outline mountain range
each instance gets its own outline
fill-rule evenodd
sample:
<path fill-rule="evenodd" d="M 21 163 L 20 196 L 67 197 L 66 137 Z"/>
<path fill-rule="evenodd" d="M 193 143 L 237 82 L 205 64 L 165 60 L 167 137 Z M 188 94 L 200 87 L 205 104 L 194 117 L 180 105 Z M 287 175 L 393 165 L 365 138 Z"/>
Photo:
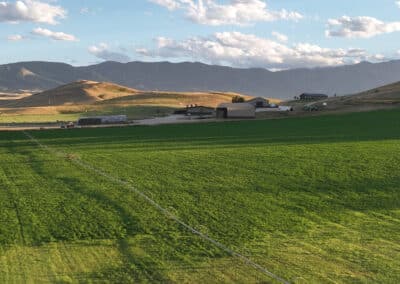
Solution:
<path fill-rule="evenodd" d="M 180 63 L 158 62 L 153 63 L 141 62 L 120 63 L 114 62 L 105 62 L 95 65 L 76 67 L 64 63 L 44 62 L 23 62 L 0 65 L 0 92 L 14 92 L 24 90 L 35 92 L 43 91 L 76 81 L 83 80 L 110 82 L 141 90 L 180 91 L 184 92 L 195 91 L 212 91 L 235 92 L 253 96 L 259 96 L 285 99 L 291 98 L 304 92 L 313 92 L 342 95 L 356 93 L 395 82 L 400 81 L 400 60 L 380 63 L 374 63 L 364 62 L 353 65 L 307 69 L 297 69 L 272 72 L 261 68 L 244 69 L 188 62 Z"/>

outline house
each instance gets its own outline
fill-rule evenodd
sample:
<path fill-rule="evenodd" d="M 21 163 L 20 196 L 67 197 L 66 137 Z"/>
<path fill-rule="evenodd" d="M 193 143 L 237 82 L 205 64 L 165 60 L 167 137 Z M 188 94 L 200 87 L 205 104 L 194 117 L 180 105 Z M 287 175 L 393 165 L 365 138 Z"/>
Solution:
<path fill-rule="evenodd" d="M 258 108 L 262 108 L 269 107 L 269 100 L 262 97 L 257 97 L 247 101 L 247 103 L 252 104 L 254 107 Z"/>
<path fill-rule="evenodd" d="M 310 93 L 304 93 L 300 95 L 300 100 L 321 100 L 329 98 L 327 97 L 329 96 L 324 94 Z"/>
<path fill-rule="evenodd" d="M 255 118 L 256 114 L 256 109 L 254 105 L 247 103 L 223 103 L 218 106 L 216 110 L 216 114 L 217 118 Z"/>
<path fill-rule="evenodd" d="M 129 120 L 128 119 L 126 115 L 116 115 L 112 116 L 100 116 L 88 117 L 84 117 L 79 119 L 77 124 L 83 126 L 93 125 L 112 124 L 120 124 L 125 123 Z"/>

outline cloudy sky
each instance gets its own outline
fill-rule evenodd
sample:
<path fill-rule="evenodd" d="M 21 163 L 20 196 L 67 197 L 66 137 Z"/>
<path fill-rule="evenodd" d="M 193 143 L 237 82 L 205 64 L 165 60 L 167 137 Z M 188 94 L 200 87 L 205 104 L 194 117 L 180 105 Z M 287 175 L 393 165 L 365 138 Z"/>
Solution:
<path fill-rule="evenodd" d="M 146 61 L 195 61 L 239 67 L 260 67 L 272 70 L 321 66 L 332 66 L 355 63 L 366 60 L 376 62 L 400 58 L 400 0 L 341 0 L 331 1 L 309 0 L 115 0 L 0 0 L 0 40 L 1 44 L 0 63 L 37 60 L 65 62 L 74 65 L 86 65 L 109 60 L 124 62 L 137 60 Z"/>

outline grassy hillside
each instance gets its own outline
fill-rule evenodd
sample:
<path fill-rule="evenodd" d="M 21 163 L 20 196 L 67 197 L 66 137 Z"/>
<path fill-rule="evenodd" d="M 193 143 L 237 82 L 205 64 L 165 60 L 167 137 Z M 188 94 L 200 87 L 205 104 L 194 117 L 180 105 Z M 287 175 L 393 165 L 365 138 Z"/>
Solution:
<path fill-rule="evenodd" d="M 178 107 L 183 107 L 189 104 L 198 104 L 196 105 L 215 107 L 221 103 L 231 102 L 234 96 L 241 96 L 246 99 L 250 99 L 251 97 L 242 95 L 235 93 L 213 92 L 207 92 L 209 93 L 201 92 L 157 92 L 159 91 L 147 92 L 143 91 L 133 95 L 120 97 L 101 102 L 104 104 L 124 104 L 122 105 L 130 104 L 153 105 L 173 106 Z"/>
<path fill-rule="evenodd" d="M 102 82 L 86 81 L 79 81 L 65 85 L 52 89 L 18 100 L 7 102 L 7 106 L 15 108 L 46 107 L 51 106 L 51 107 L 68 105 L 85 104 L 91 104 L 100 101 L 133 94 L 137 92 L 137 90 L 114 84 Z"/>
<path fill-rule="evenodd" d="M 141 91 L 110 83 L 105 82 L 83 81 L 78 81 L 20 99 L 0 101 L 0 107 L 9 108 L 35 108 L 60 107 L 82 105 L 86 106 L 100 103 L 100 105 L 111 104 L 159 105 L 170 106 L 183 106 L 187 104 L 195 104 L 209 106 L 215 106 L 223 102 L 231 102 L 233 97 L 242 95 L 235 93 L 213 92 L 170 92 L 148 91 Z"/>
<path fill-rule="evenodd" d="M 398 108 L 400 105 L 400 82 L 396 83 L 369 90 L 365 92 L 344 96 L 338 97 L 333 97 L 326 100 L 315 102 L 314 104 L 321 106 L 325 101 L 328 105 L 322 108 L 327 111 L 342 112 L 367 111 L 383 109 Z M 310 104 L 310 102 L 305 102 L 298 101 L 294 102 L 290 102 L 294 105 L 297 105 L 298 108 L 302 108 L 306 104 Z"/>
<path fill-rule="evenodd" d="M 212 283 L 216 282 L 271 283 L 271 279 L 192 233 L 158 211 L 133 191 L 132 187 L 143 192 L 184 221 L 234 250 L 240 252 L 276 274 L 294 283 L 398 283 L 400 279 L 400 174 L 400 110 L 295 119 L 144 127 L 29 132 L 40 141 L 61 155 L 42 149 L 21 132 L 0 133 L 0 229 L 0 282 L 83 283 L 100 281 L 108 283 L 161 282 Z M 80 160 L 107 173 L 107 178 L 79 165 Z M 116 183 L 113 177 L 123 180 L 127 185 Z"/>
<path fill-rule="evenodd" d="M 177 108 L 181 108 L 191 104 L 214 107 L 221 103 L 231 102 L 234 96 L 243 96 L 246 100 L 252 97 L 241 95 L 236 93 L 214 92 L 171 92 L 149 91 L 141 91 L 114 84 L 104 82 L 84 81 L 80 81 L 65 85 L 40 93 L 21 97 L 20 99 L 7 97 L 0 99 L 0 123 L 26 123 L 53 122 L 67 120 L 76 120 L 81 116 L 111 114 L 127 114 L 130 119 L 138 119 L 170 114 Z"/>

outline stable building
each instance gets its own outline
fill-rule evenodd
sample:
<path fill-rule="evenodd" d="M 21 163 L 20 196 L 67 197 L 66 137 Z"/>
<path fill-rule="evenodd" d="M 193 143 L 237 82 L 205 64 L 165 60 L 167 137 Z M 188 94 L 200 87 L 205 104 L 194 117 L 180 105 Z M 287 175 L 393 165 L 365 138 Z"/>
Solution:
<path fill-rule="evenodd" d="M 102 116 L 84 117 L 79 119 L 77 124 L 81 126 L 97 125 L 108 124 L 120 124 L 127 123 L 128 119 L 126 115 L 115 115 L 111 116 Z"/>
<path fill-rule="evenodd" d="M 217 107 L 216 112 L 216 117 L 221 119 L 232 118 L 255 118 L 256 114 L 256 109 L 254 105 L 247 103 L 222 103 Z"/>
<path fill-rule="evenodd" d="M 194 106 L 192 107 L 188 107 L 186 110 L 186 115 L 191 116 L 198 116 L 202 117 L 207 116 L 214 116 L 215 114 L 215 109 L 210 107 L 202 106 Z"/>
<path fill-rule="evenodd" d="M 328 99 L 328 95 L 324 94 L 310 93 L 304 93 L 300 95 L 300 100 L 308 101 L 313 100 L 319 100 Z"/>
<path fill-rule="evenodd" d="M 262 97 L 258 97 L 251 99 L 246 102 L 252 105 L 257 108 L 265 108 L 270 106 L 270 103 L 268 99 Z"/>

